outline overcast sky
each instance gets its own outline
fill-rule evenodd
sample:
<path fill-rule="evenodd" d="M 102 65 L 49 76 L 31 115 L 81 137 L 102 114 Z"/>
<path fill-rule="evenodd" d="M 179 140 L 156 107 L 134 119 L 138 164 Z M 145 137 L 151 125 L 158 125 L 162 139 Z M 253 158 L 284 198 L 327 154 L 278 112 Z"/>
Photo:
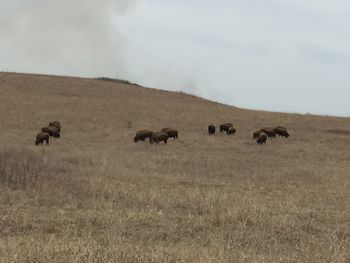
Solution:
<path fill-rule="evenodd" d="M 40 0 L 0 0 L 0 70 L 84 76 L 106 76 L 124 78 L 142 85 L 165 89 L 189 92 L 206 98 L 246 108 L 280 111 L 350 116 L 350 4 L 348 0 L 222 0 L 218 1 L 200 0 L 139 0 L 135 1 L 109 0 L 44 1 Z"/>

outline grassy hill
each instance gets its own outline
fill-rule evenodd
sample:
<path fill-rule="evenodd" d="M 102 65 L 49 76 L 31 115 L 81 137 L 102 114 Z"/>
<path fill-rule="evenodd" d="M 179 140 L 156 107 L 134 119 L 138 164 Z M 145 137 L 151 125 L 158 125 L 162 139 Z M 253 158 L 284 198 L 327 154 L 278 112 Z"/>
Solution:
<path fill-rule="evenodd" d="M 0 262 L 247 262 L 345 262 L 350 259 L 350 118 L 342 118 L 245 110 L 209 101 L 190 95 L 145 88 L 123 82 L 52 76 L 0 73 L 0 235 Z M 169 141 L 167 145 L 151 145 L 147 142 L 134 144 L 133 137 L 138 129 L 158 130 L 169 126 L 179 129 L 179 141 Z M 287 139 L 278 138 L 270 140 L 263 147 L 252 140 L 252 132 L 265 126 L 287 126 L 291 136 Z M 62 123 L 61 139 L 50 140 L 50 146 L 34 146 L 34 138 L 41 128 L 55 119 Z M 233 122 L 238 131 L 234 137 L 220 134 L 207 136 L 207 124 L 218 123 Z"/>

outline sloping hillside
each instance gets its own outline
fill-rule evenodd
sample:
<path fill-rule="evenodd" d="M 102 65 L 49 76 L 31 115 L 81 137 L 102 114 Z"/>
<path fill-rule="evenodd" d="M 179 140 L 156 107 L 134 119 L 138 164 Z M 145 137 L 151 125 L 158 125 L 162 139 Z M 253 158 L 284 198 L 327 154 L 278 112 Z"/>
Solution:
<path fill-rule="evenodd" d="M 80 262 L 216 262 L 249 261 L 270 262 L 274 261 L 343 262 L 350 259 L 350 192 L 350 119 L 318 116 L 254 111 L 227 106 L 185 94 L 156 90 L 118 82 L 66 77 L 0 73 L 0 135 L 2 176 L 18 172 L 20 167 L 33 174 L 39 170 L 41 175 L 32 182 L 20 186 L 7 179 L 1 179 L 1 211 L 0 224 L 2 231 L 0 261 L 70 262 L 74 259 Z M 179 141 L 171 141 L 166 145 L 151 145 L 147 142 L 134 144 L 133 137 L 138 129 L 159 130 L 164 127 L 176 127 L 179 131 Z M 286 126 L 292 135 L 288 139 L 276 138 L 261 146 L 252 140 L 252 132 L 264 126 Z M 35 135 L 51 120 L 60 120 L 63 128 L 60 139 L 50 141 L 50 146 L 34 146 Z M 233 122 L 238 132 L 233 136 L 219 134 L 207 136 L 207 124 L 218 123 Z"/>

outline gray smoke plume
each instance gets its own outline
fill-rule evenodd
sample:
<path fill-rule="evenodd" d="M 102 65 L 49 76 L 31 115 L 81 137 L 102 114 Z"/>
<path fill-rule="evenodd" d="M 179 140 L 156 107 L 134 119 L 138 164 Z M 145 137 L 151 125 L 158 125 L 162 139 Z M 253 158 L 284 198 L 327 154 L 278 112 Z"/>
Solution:
<path fill-rule="evenodd" d="M 104 76 L 115 77 L 125 72 L 122 54 L 122 39 L 113 21 L 114 17 L 128 13 L 137 0 L 55 0 L 51 1 L 37 0 L 0 0 L 0 70 L 56 74 L 87 76 Z"/>

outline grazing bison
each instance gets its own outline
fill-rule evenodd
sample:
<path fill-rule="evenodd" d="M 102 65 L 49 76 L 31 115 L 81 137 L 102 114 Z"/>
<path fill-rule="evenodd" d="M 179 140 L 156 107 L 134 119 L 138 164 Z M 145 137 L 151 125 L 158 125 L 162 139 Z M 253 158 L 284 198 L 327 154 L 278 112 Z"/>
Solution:
<path fill-rule="evenodd" d="M 232 135 L 234 135 L 236 133 L 236 129 L 232 127 L 229 127 L 228 131 L 227 129 L 227 134 Z"/>
<path fill-rule="evenodd" d="M 146 141 L 144 140 L 148 138 L 150 139 L 153 134 L 153 132 L 149 130 L 139 130 L 138 132 L 137 130 L 136 136 L 135 134 L 134 141 L 135 143 L 139 141 L 139 140 L 144 141 Z"/>
<path fill-rule="evenodd" d="M 274 138 L 276 137 L 276 133 L 275 129 L 271 128 L 264 128 L 260 130 L 265 133 L 269 138 L 273 137 Z"/>
<path fill-rule="evenodd" d="M 264 134 L 263 134 L 259 136 L 257 140 L 257 144 L 266 144 L 267 136 Z"/>
<path fill-rule="evenodd" d="M 229 129 L 229 128 L 234 126 L 233 125 L 232 123 L 223 123 L 225 124 L 221 124 L 220 127 L 220 132 L 222 133 L 224 130 L 227 134 Z"/>
<path fill-rule="evenodd" d="M 216 130 L 216 127 L 212 124 L 211 123 L 208 127 L 208 132 L 211 136 L 211 134 L 215 134 Z"/>
<path fill-rule="evenodd" d="M 35 145 L 42 144 L 43 144 L 43 143 L 45 140 L 48 145 L 49 143 L 49 137 L 50 137 L 48 133 L 42 132 L 41 132 L 37 134 L 36 138 Z"/>
<path fill-rule="evenodd" d="M 50 137 L 59 138 L 60 138 L 60 133 L 57 127 L 53 126 L 47 126 L 49 127 L 44 127 L 42 128 L 42 132 L 48 133 Z"/>
<path fill-rule="evenodd" d="M 289 136 L 289 134 L 286 128 L 281 126 L 279 126 L 275 128 L 275 131 L 277 135 L 288 138 Z"/>
<path fill-rule="evenodd" d="M 255 131 L 253 134 L 253 139 L 255 139 L 259 138 L 260 134 L 261 136 L 262 131 L 260 129 L 259 131 Z"/>
<path fill-rule="evenodd" d="M 150 137 L 150 141 L 149 141 L 152 145 L 155 141 L 155 143 L 159 144 L 159 142 L 163 141 L 164 143 L 165 144 L 166 144 L 169 137 L 167 133 L 161 132 L 157 132 L 155 133 Z"/>
<path fill-rule="evenodd" d="M 49 126 L 53 126 L 57 128 L 60 133 L 61 129 L 61 125 L 59 121 L 52 121 L 54 122 L 50 122 L 49 125 Z"/>
<path fill-rule="evenodd" d="M 176 129 L 170 128 L 164 128 L 160 131 L 165 133 L 168 134 L 169 138 L 178 139 L 178 131 Z"/>

